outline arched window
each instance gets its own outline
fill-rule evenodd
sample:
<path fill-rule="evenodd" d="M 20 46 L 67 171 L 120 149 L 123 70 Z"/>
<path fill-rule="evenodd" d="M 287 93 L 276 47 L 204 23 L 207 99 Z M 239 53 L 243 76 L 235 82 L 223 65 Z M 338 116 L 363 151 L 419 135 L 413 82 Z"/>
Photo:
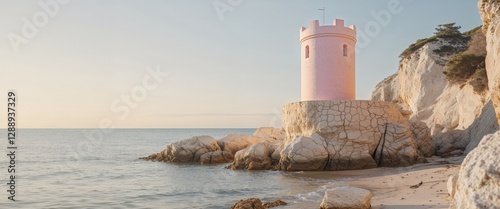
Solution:
<path fill-rule="evenodd" d="M 348 51 L 347 46 L 345 43 L 343 46 L 343 56 L 347 57 Z"/>
<path fill-rule="evenodd" d="M 309 47 L 310 46 L 306 45 L 305 50 L 305 58 L 309 58 Z"/>

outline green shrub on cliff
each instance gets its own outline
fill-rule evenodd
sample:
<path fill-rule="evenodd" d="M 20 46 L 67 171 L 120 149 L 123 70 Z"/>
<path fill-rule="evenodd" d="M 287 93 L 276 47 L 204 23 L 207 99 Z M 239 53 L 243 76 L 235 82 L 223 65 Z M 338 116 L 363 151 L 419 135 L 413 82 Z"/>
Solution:
<path fill-rule="evenodd" d="M 474 89 L 474 91 L 479 93 L 485 91 L 488 85 L 488 81 L 486 73 L 485 62 L 485 55 L 478 55 L 466 53 L 460 53 L 455 55 L 450 59 L 446 65 L 446 71 L 442 72 L 446 75 L 447 80 L 453 84 L 462 84 L 467 83 L 471 85 Z"/>
<path fill-rule="evenodd" d="M 482 92 L 488 88 L 488 80 L 486 70 L 486 68 L 481 68 L 477 70 L 476 71 L 469 82 L 469 83 L 473 88 L 475 92 Z"/>
<path fill-rule="evenodd" d="M 443 39 L 447 41 L 451 44 L 457 45 L 464 44 L 468 41 L 468 36 L 462 34 L 459 30 L 462 26 L 456 26 L 455 23 L 448 23 L 446 24 L 442 24 L 435 28 L 435 35 L 431 37 L 424 39 L 419 39 L 416 43 L 412 44 L 406 49 L 401 53 L 399 57 L 403 59 L 405 58 L 425 45 L 432 42 L 437 41 L 439 39 Z M 450 55 L 464 50 L 466 49 L 460 46 L 456 47 L 449 45 L 444 45 L 440 48 L 433 51 L 440 55 Z"/>
<path fill-rule="evenodd" d="M 439 48 L 432 51 L 441 56 L 449 56 L 463 51 L 467 49 L 467 43 L 470 39 L 470 36 L 461 33 L 459 30 L 462 26 L 455 26 L 455 23 L 450 23 L 446 24 L 438 25 L 435 34 L 437 37 L 447 41 L 449 45 L 443 45 Z"/>
<path fill-rule="evenodd" d="M 422 47 L 427 44 L 438 40 L 436 36 L 433 36 L 428 38 L 423 39 L 419 39 L 414 43 L 412 44 L 406 49 L 401 53 L 399 57 L 403 59 L 414 52 Z"/>
<path fill-rule="evenodd" d="M 485 68 L 485 56 L 481 55 L 468 54 L 464 54 L 460 53 L 452 56 L 450 60 L 446 64 L 447 69 L 444 73 L 449 81 L 453 83 L 462 83 L 467 81 L 479 70 Z"/>
<path fill-rule="evenodd" d="M 477 27 L 463 33 L 463 35 L 467 36 L 471 36 L 479 32 L 480 34 L 482 27 L 482 25 L 478 26 Z"/>
<path fill-rule="evenodd" d="M 445 66 L 446 71 L 443 72 L 450 83 L 459 85 L 468 84 L 472 86 L 475 92 L 480 93 L 486 90 L 488 85 L 488 82 L 485 65 L 486 51 L 486 42 L 485 37 L 482 33 L 480 26 L 462 34 L 468 38 L 467 49 L 464 51 L 454 54 L 446 64 Z"/>
<path fill-rule="evenodd" d="M 458 30 L 462 28 L 454 23 L 448 23 L 446 24 L 441 24 L 436 28 L 435 35 L 425 39 L 420 39 L 403 51 L 399 57 L 403 59 L 410 55 L 425 45 L 432 42 L 439 41 L 443 41 L 440 47 L 432 51 L 441 56 L 451 56 L 448 61 L 447 57 L 444 58 L 445 62 L 446 71 L 443 72 L 450 83 L 461 85 L 468 84 L 472 86 L 475 92 L 480 93 L 486 90 L 488 85 L 488 81 L 485 68 L 486 46 L 485 36 L 482 34 L 481 25 L 469 31 L 462 33 Z"/>

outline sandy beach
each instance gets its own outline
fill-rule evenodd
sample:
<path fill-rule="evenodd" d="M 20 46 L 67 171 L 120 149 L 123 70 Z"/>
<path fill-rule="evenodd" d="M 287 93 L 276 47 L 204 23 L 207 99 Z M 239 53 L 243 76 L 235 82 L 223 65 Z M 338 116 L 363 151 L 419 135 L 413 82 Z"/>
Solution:
<path fill-rule="evenodd" d="M 320 171 L 300 172 L 293 174 L 299 177 L 305 177 L 317 179 L 330 179 L 332 183 L 326 190 L 336 187 L 351 186 L 366 189 L 370 191 L 372 195 L 371 204 L 373 209 L 415 209 L 438 208 L 448 208 L 450 204 L 451 199 L 447 192 L 447 182 L 450 175 L 459 171 L 461 163 L 465 156 L 460 156 L 445 158 L 435 156 L 427 159 L 428 163 L 423 163 L 405 167 L 383 167 L 371 169 L 359 170 L 333 171 Z M 319 208 L 321 200 L 308 201 L 283 207 L 284 208 Z M 417 188 L 410 188 L 421 183 L 423 183 Z M 325 194 L 322 191 L 321 195 Z"/>
<path fill-rule="evenodd" d="M 345 184 L 351 186 L 367 189 L 372 192 L 372 209 L 397 209 L 442 208 L 448 208 L 451 199 L 447 192 L 446 186 L 449 175 L 459 171 L 460 164 L 463 160 L 464 156 L 444 158 L 437 157 L 428 158 L 429 163 L 419 164 L 411 166 L 399 168 L 379 168 L 355 171 L 344 171 L 338 172 L 339 175 L 352 176 L 346 180 Z M 423 182 L 418 188 L 411 188 L 411 186 L 420 184 L 418 183 Z"/>

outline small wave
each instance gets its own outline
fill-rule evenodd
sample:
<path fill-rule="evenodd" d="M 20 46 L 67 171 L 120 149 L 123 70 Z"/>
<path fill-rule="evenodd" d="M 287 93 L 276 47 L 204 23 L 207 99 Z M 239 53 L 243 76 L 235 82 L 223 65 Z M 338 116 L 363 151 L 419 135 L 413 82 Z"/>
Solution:
<path fill-rule="evenodd" d="M 312 191 L 312 192 L 301 194 L 299 194 L 295 195 L 295 198 L 302 201 L 311 201 L 320 198 L 322 198 L 320 191 Z"/>

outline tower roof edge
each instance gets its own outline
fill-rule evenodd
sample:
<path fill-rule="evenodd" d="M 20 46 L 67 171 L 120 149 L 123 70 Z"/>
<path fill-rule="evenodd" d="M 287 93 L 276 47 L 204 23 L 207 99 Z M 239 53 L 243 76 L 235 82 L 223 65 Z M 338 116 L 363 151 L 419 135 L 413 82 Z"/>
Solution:
<path fill-rule="evenodd" d="M 303 27 L 300 28 L 300 40 L 302 40 L 307 37 L 312 37 L 310 36 L 318 35 L 327 34 L 336 36 L 349 37 L 355 41 L 356 39 L 356 27 L 355 25 L 351 25 L 346 27 L 344 24 L 344 20 L 340 19 L 334 19 L 332 25 L 324 25 L 320 26 L 318 20 L 314 20 L 309 22 L 309 28 Z"/>

